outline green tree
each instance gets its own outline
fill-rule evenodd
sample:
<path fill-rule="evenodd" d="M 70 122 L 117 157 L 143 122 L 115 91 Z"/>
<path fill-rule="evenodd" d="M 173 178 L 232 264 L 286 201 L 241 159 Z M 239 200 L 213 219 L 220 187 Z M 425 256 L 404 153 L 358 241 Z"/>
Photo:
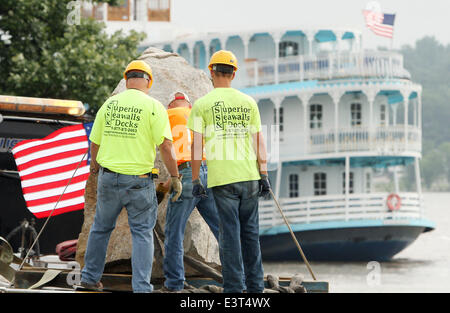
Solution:
<path fill-rule="evenodd" d="M 105 25 L 92 19 L 82 18 L 79 24 L 68 23 L 69 14 L 73 13 L 73 7 L 69 6 L 70 0 L 0 0 L 0 71 L 2 75 L 0 82 L 0 94 L 8 94 L 24 96 L 70 99 L 75 99 L 89 104 L 93 114 L 110 94 L 122 77 L 123 70 L 129 61 L 138 56 L 137 46 L 145 38 L 145 34 L 139 34 L 133 31 L 126 37 L 121 31 L 109 36 L 105 32 Z M 120 0 L 104 0 L 110 4 L 119 4 Z"/>
<path fill-rule="evenodd" d="M 443 155 L 439 150 L 435 149 L 425 155 L 421 162 L 421 166 L 425 185 L 429 190 L 431 188 L 433 183 L 442 177 L 442 169 L 440 165 L 443 161 Z"/>
<path fill-rule="evenodd" d="M 404 66 L 411 74 L 413 80 L 421 84 L 423 87 L 422 101 L 423 105 L 423 136 L 424 142 L 431 142 L 435 148 L 442 143 L 450 141 L 450 123 L 447 122 L 450 115 L 450 107 L 447 102 L 450 97 L 449 80 L 450 82 L 450 45 L 445 46 L 441 44 L 433 37 L 424 37 L 416 42 L 415 47 L 405 46 L 400 50 L 404 57 Z"/>
<path fill-rule="evenodd" d="M 450 97 L 449 83 L 450 79 L 450 45 L 445 46 L 441 44 L 433 37 L 424 37 L 416 42 L 414 46 L 403 46 L 400 52 L 404 55 L 404 66 L 411 73 L 413 81 L 420 83 L 423 87 L 422 98 L 423 107 L 422 111 L 423 129 L 423 157 L 421 163 L 422 171 L 422 175 L 426 188 L 431 188 L 436 181 L 445 178 L 450 182 L 450 124 L 448 121 L 450 114 L 450 106 L 447 104 Z"/>

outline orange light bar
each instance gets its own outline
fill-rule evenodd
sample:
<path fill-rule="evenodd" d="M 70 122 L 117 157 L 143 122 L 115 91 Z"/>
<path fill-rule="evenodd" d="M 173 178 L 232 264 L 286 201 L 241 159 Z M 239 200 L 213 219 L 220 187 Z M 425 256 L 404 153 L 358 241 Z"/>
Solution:
<path fill-rule="evenodd" d="M 85 109 L 82 102 L 74 100 L 49 99 L 45 98 L 24 97 L 8 96 L 4 96 L 0 95 L 0 110 L 6 111 L 25 112 L 35 113 L 54 114 L 65 114 L 75 116 L 80 116 L 85 113 Z"/>

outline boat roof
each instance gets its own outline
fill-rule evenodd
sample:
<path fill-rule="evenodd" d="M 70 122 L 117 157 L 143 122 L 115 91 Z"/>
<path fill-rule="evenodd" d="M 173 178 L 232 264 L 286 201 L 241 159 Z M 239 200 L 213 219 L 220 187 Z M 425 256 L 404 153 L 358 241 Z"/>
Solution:
<path fill-rule="evenodd" d="M 175 30 L 175 37 L 166 41 L 154 42 L 154 44 L 172 44 L 176 42 L 195 42 L 205 40 L 212 40 L 217 38 L 242 37 L 249 37 L 249 38 L 271 34 L 281 34 L 281 36 L 287 35 L 308 36 L 313 35 L 316 40 L 320 42 L 336 41 L 338 33 L 342 39 L 351 39 L 362 34 L 361 28 L 351 27 L 339 27 L 331 26 L 317 27 L 315 28 L 302 26 L 291 26 L 272 28 L 247 29 L 221 30 L 220 29 L 207 31 L 188 30 L 190 31 Z"/>

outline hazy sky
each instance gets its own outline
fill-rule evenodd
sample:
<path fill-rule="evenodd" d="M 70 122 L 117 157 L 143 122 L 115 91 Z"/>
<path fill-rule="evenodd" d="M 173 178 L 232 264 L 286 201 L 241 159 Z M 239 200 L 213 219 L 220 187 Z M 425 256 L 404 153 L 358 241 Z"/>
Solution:
<path fill-rule="evenodd" d="M 316 27 L 357 27 L 363 32 L 364 47 L 373 47 L 382 45 L 389 46 L 391 40 L 375 35 L 366 28 L 362 12 L 370 0 L 225 0 L 173 0 L 173 22 L 177 25 L 192 29 L 209 30 L 224 29 L 266 29 L 289 26 Z M 426 35 L 434 35 L 441 43 L 450 44 L 450 0 L 377 0 L 383 13 L 396 13 L 394 36 L 394 48 L 399 48 L 405 44 L 413 45 L 416 40 Z"/>

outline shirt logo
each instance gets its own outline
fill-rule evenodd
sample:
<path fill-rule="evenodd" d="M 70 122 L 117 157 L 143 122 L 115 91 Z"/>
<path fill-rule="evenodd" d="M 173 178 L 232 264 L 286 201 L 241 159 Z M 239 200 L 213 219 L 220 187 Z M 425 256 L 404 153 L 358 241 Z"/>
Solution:
<path fill-rule="evenodd" d="M 142 119 L 141 115 L 144 109 L 134 106 L 120 105 L 118 100 L 113 100 L 106 104 L 105 119 L 105 126 L 107 129 L 105 134 L 114 136 L 119 137 L 133 137 L 136 135 L 139 123 Z"/>
<path fill-rule="evenodd" d="M 224 104 L 223 100 L 219 102 L 216 102 L 214 106 L 212 108 L 213 115 L 214 129 L 217 131 L 224 130 L 224 121 L 222 113 Z"/>
<path fill-rule="evenodd" d="M 224 101 L 217 101 L 212 108 L 212 114 L 213 120 L 214 130 L 221 133 L 220 137 L 226 138 L 231 137 L 229 138 L 246 137 L 249 130 L 251 117 L 252 113 L 253 115 L 252 109 L 244 106 L 229 106 L 225 105 Z"/>

